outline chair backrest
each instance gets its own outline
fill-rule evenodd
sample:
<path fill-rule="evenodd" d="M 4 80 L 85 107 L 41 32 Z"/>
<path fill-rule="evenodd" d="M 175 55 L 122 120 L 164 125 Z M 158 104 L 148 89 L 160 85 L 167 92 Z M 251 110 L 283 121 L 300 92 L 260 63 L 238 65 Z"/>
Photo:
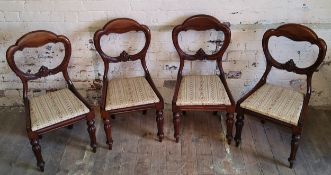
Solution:
<path fill-rule="evenodd" d="M 307 92 L 306 97 L 308 102 L 311 92 L 311 80 L 313 74 L 324 59 L 327 51 L 327 46 L 324 40 L 318 37 L 316 33 L 308 27 L 298 24 L 286 24 L 274 29 L 270 29 L 267 31 L 265 33 L 262 40 L 262 45 L 265 56 L 266 57 L 267 67 L 265 72 L 260 80 L 262 84 L 266 83 L 267 76 L 270 72 L 271 68 L 274 67 L 277 69 L 284 70 L 298 74 L 303 74 L 307 75 Z M 285 63 L 280 63 L 274 59 L 270 53 L 268 46 L 269 39 L 273 36 L 280 37 L 280 36 L 285 37 L 291 40 L 300 42 L 301 41 L 305 41 L 318 46 L 319 50 L 318 56 L 315 62 L 311 65 L 305 68 L 301 68 L 297 67 L 292 58 Z"/>
<path fill-rule="evenodd" d="M 9 47 L 6 53 L 6 58 L 8 63 L 10 67 L 21 80 L 23 84 L 23 97 L 26 98 L 28 89 L 28 81 L 33 80 L 62 72 L 65 79 L 70 86 L 72 83 L 68 75 L 67 69 L 71 54 L 71 46 L 70 42 L 68 38 L 62 35 L 57 35 L 49 31 L 41 30 L 36 30 L 38 31 L 33 31 L 26 34 L 19 38 L 15 44 Z M 45 66 L 41 66 L 38 72 L 33 74 L 28 72 L 26 73 L 20 70 L 17 66 L 15 62 L 14 56 L 17 51 L 21 51 L 25 48 L 38 48 L 49 43 L 63 43 L 65 51 L 64 57 L 61 63 L 54 68 L 50 69 Z"/>
<path fill-rule="evenodd" d="M 151 36 L 149 28 L 145 25 L 140 24 L 136 21 L 132 19 L 126 18 L 119 18 L 110 21 L 106 24 L 105 24 L 103 28 L 95 32 L 94 37 L 94 44 L 97 51 L 103 60 L 104 64 L 103 86 L 102 89 L 101 108 L 105 109 L 107 89 L 108 83 L 107 84 L 108 79 L 109 63 L 114 63 L 131 61 L 140 60 L 142 66 L 144 70 L 146 80 L 149 82 L 153 89 L 157 94 L 160 99 L 162 99 L 161 95 L 158 93 L 147 68 L 145 59 L 148 48 L 150 44 Z M 137 53 L 133 55 L 129 55 L 126 51 L 122 51 L 122 52 L 119 56 L 115 57 L 110 56 L 104 53 L 101 47 L 100 42 L 102 36 L 112 34 L 110 33 L 121 34 L 126 33 L 132 31 L 142 31 L 145 36 L 145 44 L 142 50 Z"/>
<path fill-rule="evenodd" d="M 180 64 L 178 72 L 177 79 L 174 96 L 173 101 L 173 106 L 176 102 L 181 81 L 182 77 L 182 72 L 184 65 L 185 60 L 191 61 L 200 60 L 216 60 L 217 62 L 218 68 L 220 72 L 219 76 L 224 86 L 232 104 L 235 103 L 227 84 L 222 66 L 222 58 L 226 50 L 229 45 L 231 38 L 230 23 L 226 22 L 222 23 L 214 17 L 207 15 L 199 14 L 201 15 L 197 15 L 187 18 L 182 24 L 175 27 L 172 32 L 172 37 L 173 43 L 179 55 L 180 59 Z M 202 31 L 210 30 L 212 29 L 223 32 L 224 36 L 224 40 L 220 50 L 215 53 L 210 55 L 206 54 L 204 50 L 200 48 L 194 55 L 186 54 L 180 47 L 178 41 L 178 37 L 180 32 L 189 30 Z"/>
<path fill-rule="evenodd" d="M 229 26 L 231 25 L 228 23 L 222 23 L 217 19 L 211 16 L 207 15 L 195 15 L 185 20 L 182 24 L 175 27 L 172 32 L 172 37 L 173 43 L 180 57 L 181 61 L 188 60 L 216 60 L 217 58 L 218 62 L 222 62 L 222 57 L 228 46 L 230 42 L 231 36 L 231 32 Z M 222 31 L 224 34 L 224 40 L 222 45 L 219 51 L 211 55 L 206 54 L 204 50 L 200 48 L 196 53 L 197 54 L 192 55 L 185 53 L 180 47 L 178 41 L 178 36 L 180 32 L 190 30 L 202 31 L 209 30 L 210 30 L 213 29 L 217 31 Z"/>
<path fill-rule="evenodd" d="M 323 39 L 319 38 L 315 32 L 309 28 L 305 26 L 298 24 L 286 24 L 281 26 L 276 29 L 270 29 L 267 31 L 265 33 L 262 40 L 262 44 L 268 67 L 274 67 L 278 69 L 285 70 L 289 72 L 293 72 L 297 74 L 302 74 L 311 75 L 318 67 L 324 59 L 326 54 L 327 48 L 326 44 Z M 303 68 L 297 67 L 292 58 L 285 63 L 280 63 L 274 59 L 271 55 L 268 46 L 269 39 L 273 36 L 280 37 L 280 36 L 285 37 L 294 41 L 305 41 L 318 46 L 319 50 L 318 57 L 316 61 L 310 66 Z"/>
<path fill-rule="evenodd" d="M 102 29 L 101 29 L 95 32 L 94 37 L 94 41 L 95 47 L 97 51 L 100 55 L 105 63 L 114 63 L 119 62 L 134 61 L 140 59 L 145 59 L 146 54 L 150 43 L 151 37 L 150 31 L 148 27 L 139 23 L 132 19 L 124 18 L 120 18 L 109 21 Z M 122 51 L 122 52 L 119 56 L 115 57 L 110 56 L 104 53 L 102 49 L 101 50 L 100 40 L 102 36 L 111 34 L 112 33 L 120 34 L 129 32 L 132 31 L 142 31 L 144 34 L 146 39 L 145 44 L 142 50 L 137 53 L 133 55 L 129 55 L 126 51 Z"/>

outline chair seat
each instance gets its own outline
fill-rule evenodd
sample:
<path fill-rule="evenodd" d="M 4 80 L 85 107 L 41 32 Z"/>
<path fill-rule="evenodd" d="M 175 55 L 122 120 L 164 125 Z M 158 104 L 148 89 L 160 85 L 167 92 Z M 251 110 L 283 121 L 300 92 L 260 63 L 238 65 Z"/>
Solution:
<path fill-rule="evenodd" d="M 107 111 L 110 110 L 123 108 L 137 106 L 146 104 L 150 104 L 159 102 L 159 99 L 155 93 L 150 85 L 145 78 L 146 77 L 134 77 L 132 78 L 123 78 L 113 79 L 109 81 L 108 82 L 107 94 L 106 101 L 106 107 L 105 107 Z"/>
<path fill-rule="evenodd" d="M 297 126 L 303 104 L 304 94 L 296 91 L 281 87 L 269 84 L 265 84 L 246 99 L 240 106 L 243 108 L 262 114 L 281 121 Z"/>
<path fill-rule="evenodd" d="M 230 100 L 222 83 L 220 79 L 217 75 L 196 75 L 192 76 L 183 76 L 180 86 L 177 100 L 176 105 L 180 106 L 191 105 L 231 105 Z"/>
<path fill-rule="evenodd" d="M 85 114 L 89 112 L 89 110 L 69 89 L 65 88 L 57 91 L 52 92 L 36 97 L 30 98 L 30 114 L 32 131 L 47 127 L 60 122 L 79 116 Z"/>

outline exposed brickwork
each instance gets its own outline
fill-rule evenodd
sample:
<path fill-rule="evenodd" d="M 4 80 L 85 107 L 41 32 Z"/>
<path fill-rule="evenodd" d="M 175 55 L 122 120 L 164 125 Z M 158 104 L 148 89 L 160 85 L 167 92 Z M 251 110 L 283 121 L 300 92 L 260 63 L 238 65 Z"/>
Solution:
<path fill-rule="evenodd" d="M 56 0 L 36 0 L 30 1 L 16 0 L 10 1 L 0 0 L 0 106 L 22 105 L 21 93 L 22 85 L 19 80 L 10 69 L 5 60 L 6 49 L 11 45 L 23 34 L 32 30 L 43 29 L 66 35 L 71 41 L 73 50 L 69 70 L 70 75 L 75 85 L 85 97 L 95 104 L 99 98 L 103 68 L 103 63 L 94 48 L 92 39 L 94 32 L 108 21 L 118 17 L 129 17 L 149 26 L 152 34 L 152 40 L 147 56 L 147 65 L 155 82 L 158 87 L 163 86 L 165 80 L 172 80 L 176 78 L 179 64 L 178 56 L 172 44 L 171 33 L 173 26 L 182 23 L 184 19 L 192 15 L 202 13 L 213 15 L 222 21 L 227 21 L 231 22 L 232 37 L 230 46 L 224 56 L 223 66 L 233 95 L 237 99 L 251 88 L 261 76 L 265 67 L 265 61 L 262 50 L 261 41 L 264 32 L 269 28 L 276 27 L 284 22 L 304 23 L 313 29 L 330 45 L 331 41 L 331 18 L 329 14 L 330 4 L 328 0 L 316 1 L 287 1 L 281 2 L 269 0 L 258 0 L 261 2 L 251 3 L 243 0 L 239 1 L 212 0 L 207 2 L 202 0 L 189 1 L 161 0 L 150 1 L 144 0 Z M 55 44 L 34 50 L 28 49 L 17 55 L 18 62 L 23 71 L 34 71 L 39 69 L 41 62 L 51 68 L 60 61 L 64 53 L 60 46 Z M 298 44 L 294 45 L 291 41 L 279 38 L 271 40 L 272 53 L 281 63 L 290 58 L 295 60 L 298 66 L 304 67 L 311 63 L 311 57 L 316 57 L 316 50 L 308 44 Z M 313 81 L 313 95 L 309 104 L 319 106 L 331 105 L 331 54 L 329 50 L 325 62 L 314 76 Z M 207 53 L 215 52 L 222 43 L 222 35 L 214 31 L 206 32 L 186 32 L 181 34 L 181 45 L 186 52 L 193 53 L 202 47 Z M 144 39 L 142 34 L 130 33 L 124 36 L 112 35 L 102 39 L 104 50 L 111 55 L 118 54 L 124 49 L 131 53 L 137 53 L 142 46 Z M 305 86 L 304 77 L 285 73 L 281 71 L 277 71 L 268 79 L 272 82 L 304 91 Z M 38 80 L 28 84 L 32 91 L 31 95 L 39 95 L 47 89 L 60 88 L 64 86 L 61 76 L 58 75 Z M 143 74 L 138 62 L 111 64 L 109 74 L 113 77 L 138 76 Z M 218 74 L 215 62 L 201 61 L 185 65 L 184 74 Z M 22 56 L 28 56 L 23 61 Z"/>

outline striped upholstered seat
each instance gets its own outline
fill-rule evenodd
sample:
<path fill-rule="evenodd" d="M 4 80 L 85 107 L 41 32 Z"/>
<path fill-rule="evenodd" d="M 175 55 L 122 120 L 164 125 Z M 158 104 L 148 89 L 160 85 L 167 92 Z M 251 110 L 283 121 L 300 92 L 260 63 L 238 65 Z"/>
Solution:
<path fill-rule="evenodd" d="M 69 89 L 65 88 L 57 91 L 52 92 L 30 99 L 30 111 L 31 123 L 32 131 L 47 127 L 60 122 L 85 114 L 89 112 L 89 110 Z"/>
<path fill-rule="evenodd" d="M 302 93 L 285 88 L 269 84 L 265 84 L 259 89 L 246 99 L 240 106 L 243 108 L 265 115 L 290 124 L 297 125 L 300 115 L 303 103 L 304 94 Z"/>
<path fill-rule="evenodd" d="M 108 82 L 107 94 L 106 101 L 106 110 L 120 109 L 121 108 L 136 106 L 147 104 L 155 103 L 159 102 L 159 99 L 145 78 L 146 77 L 135 77 L 131 78 L 123 78 L 113 79 Z"/>
<path fill-rule="evenodd" d="M 176 104 L 180 106 L 187 105 L 218 105 L 222 104 L 227 105 L 231 105 L 231 103 L 224 87 L 220 79 L 217 75 L 196 75 L 192 76 L 184 76 L 181 82 L 178 94 L 178 96 Z"/>

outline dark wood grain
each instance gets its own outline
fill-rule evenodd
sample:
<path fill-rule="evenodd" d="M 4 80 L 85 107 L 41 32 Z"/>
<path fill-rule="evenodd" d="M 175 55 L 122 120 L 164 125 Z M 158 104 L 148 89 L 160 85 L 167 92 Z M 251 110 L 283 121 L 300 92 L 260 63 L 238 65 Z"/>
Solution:
<path fill-rule="evenodd" d="M 224 53 L 229 45 L 231 37 L 231 32 L 229 27 L 229 23 L 222 23 L 217 19 L 211 16 L 207 15 L 195 15 L 185 20 L 182 24 L 175 27 L 172 32 L 172 37 L 173 43 L 179 55 L 180 59 L 180 64 L 178 72 L 174 95 L 173 97 L 172 104 L 174 128 L 175 132 L 174 136 L 177 143 L 179 140 L 179 133 L 180 117 L 182 112 L 193 110 L 210 111 L 225 111 L 228 113 L 227 117 L 227 140 L 230 145 L 232 138 L 233 118 L 233 114 L 235 110 L 235 102 L 227 84 L 224 74 L 222 63 L 222 58 Z M 193 61 L 198 60 L 216 60 L 218 68 L 220 73 L 219 77 L 226 91 L 232 105 L 190 105 L 180 106 L 176 105 L 179 89 L 181 83 L 182 77 L 182 72 L 184 65 L 185 60 Z M 223 32 L 224 36 L 224 40 L 222 45 L 219 51 L 211 55 L 206 54 L 204 50 L 200 49 L 193 55 L 188 54 L 183 51 L 180 47 L 178 41 L 178 36 L 180 32 L 190 30 L 203 31 L 213 29 L 217 31 Z"/>
<path fill-rule="evenodd" d="M 113 141 L 111 133 L 111 122 L 109 119 L 109 114 L 114 115 L 116 114 L 130 112 L 139 110 L 144 111 L 148 109 L 156 109 L 156 119 L 158 131 L 159 141 L 161 142 L 164 136 L 163 129 L 163 114 L 164 104 L 163 99 L 161 95 L 157 89 L 151 77 L 147 67 L 145 57 L 150 44 L 151 38 L 150 30 L 147 26 L 140 24 L 136 21 L 132 19 L 126 18 L 120 18 L 109 21 L 102 29 L 100 29 L 94 33 L 94 44 L 97 51 L 100 55 L 104 63 L 104 68 L 103 83 L 101 99 L 100 105 L 100 109 L 101 115 L 104 121 L 104 128 L 106 133 L 107 143 L 109 145 L 109 149 L 112 149 L 112 143 Z M 145 78 L 156 94 L 159 99 L 159 102 L 155 103 L 129 107 L 110 110 L 106 112 L 106 104 L 107 88 L 109 79 L 108 78 L 109 64 L 113 63 L 130 61 L 134 61 L 139 59 L 145 74 Z M 102 36 L 112 33 L 122 34 L 131 31 L 141 31 L 145 34 L 146 41 L 143 49 L 136 54 L 130 55 L 124 50 L 120 55 L 116 57 L 112 57 L 104 53 L 102 49 L 101 50 L 100 40 Z"/>
<path fill-rule="evenodd" d="M 236 134 L 235 139 L 237 147 L 241 141 L 241 136 L 242 128 L 244 124 L 244 114 L 250 114 L 261 118 L 265 120 L 271 121 L 284 126 L 291 128 L 292 132 L 291 151 L 290 156 L 288 160 L 292 169 L 298 148 L 304 121 L 307 113 L 308 105 L 311 94 L 312 88 L 312 76 L 324 59 L 327 51 L 327 46 L 323 39 L 319 38 L 314 31 L 307 27 L 299 24 L 286 24 L 281 26 L 276 29 L 271 29 L 267 30 L 263 36 L 262 45 L 266 60 L 267 63 L 265 72 L 257 84 L 246 94 L 237 102 L 236 109 L 237 114 L 236 127 Z M 257 113 L 247 109 L 241 108 L 240 104 L 244 101 L 266 83 L 267 78 L 270 72 L 272 67 L 289 72 L 306 75 L 307 79 L 306 78 L 307 88 L 305 96 L 304 94 L 303 104 L 298 123 L 298 125 L 294 125 Z M 282 36 L 298 42 L 302 41 L 306 41 L 319 47 L 319 51 L 318 56 L 316 60 L 313 64 L 309 66 L 304 68 L 300 68 L 296 66 L 293 60 L 291 59 L 285 63 L 280 63 L 273 58 L 270 53 L 268 46 L 269 39 L 274 36 L 278 37 Z"/>
<path fill-rule="evenodd" d="M 7 62 L 10 67 L 21 80 L 23 84 L 23 100 L 25 108 L 26 120 L 26 129 L 28 137 L 32 146 L 32 149 L 35 154 L 37 160 L 37 164 L 41 171 L 44 171 L 44 161 L 41 154 L 41 148 L 39 142 L 42 134 L 61 128 L 72 125 L 77 122 L 83 120 L 87 120 L 88 124 L 88 129 L 91 140 L 90 144 L 94 153 L 96 150 L 95 127 L 94 124 L 94 111 L 90 105 L 87 102 L 78 92 L 75 88 L 68 74 L 68 66 L 71 54 L 71 46 L 70 42 L 68 38 L 62 35 L 57 35 L 49 31 L 41 30 L 30 32 L 24 35 L 13 45 L 8 48 L 6 55 Z M 31 127 L 30 112 L 30 104 L 28 96 L 28 81 L 37 79 L 51 75 L 57 74 L 58 73 L 62 73 L 68 87 L 74 95 L 82 101 L 90 111 L 89 113 L 69 119 L 35 131 L 32 131 Z M 21 71 L 16 64 L 14 58 L 16 51 L 21 51 L 25 48 L 33 48 L 40 47 L 46 44 L 51 43 L 59 43 L 59 42 L 63 44 L 65 49 L 65 53 L 63 61 L 53 69 L 50 69 L 45 66 L 41 66 L 38 72 L 34 74 L 26 73 Z"/>
<path fill-rule="evenodd" d="M 165 138 L 162 143 L 156 142 L 157 136 L 153 134 L 155 130 L 154 125 L 155 113 L 149 112 L 146 116 L 142 116 L 141 111 L 119 114 L 117 119 L 113 121 L 113 135 L 119 143 L 115 144 L 112 151 L 108 151 L 108 146 L 99 146 L 96 155 L 91 152 L 87 143 L 89 139 L 85 134 L 87 125 L 83 122 L 76 123 L 73 130 L 63 129 L 48 133 L 40 142 L 43 152 L 47 153 L 44 158 L 46 163 L 45 174 L 118 174 L 122 175 L 143 173 L 142 167 L 149 174 L 245 174 L 306 175 L 327 175 L 331 173 L 330 160 L 331 141 L 326 134 L 331 133 L 331 128 L 327 127 L 331 121 L 330 116 L 331 112 L 309 108 L 309 115 L 315 117 L 307 117 L 297 156 L 297 163 L 292 170 L 284 166 L 290 150 L 288 149 L 291 141 L 291 133 L 287 132 L 287 128 L 268 122 L 262 126 L 259 119 L 248 115 L 243 130 L 243 141 L 239 148 L 226 144 L 226 122 L 212 115 L 208 112 L 194 112 L 188 111 L 188 117 L 184 117 L 182 121 L 182 134 L 179 144 L 174 143 L 171 136 L 173 132 L 171 105 L 166 104 L 166 109 L 164 113 L 164 124 Z M 24 174 L 29 175 L 44 174 L 36 171 L 35 162 L 31 148 L 26 146 L 30 142 L 26 141 L 23 118 L 24 108 L 16 108 L 0 107 L 0 113 L 4 116 L 0 128 L 0 174 Z M 96 109 L 96 135 L 98 139 L 104 136 L 103 125 L 99 111 Z M 203 145 L 202 141 L 209 144 L 203 148 L 196 148 Z M 201 126 L 201 121 L 209 122 Z M 171 101 L 171 97 L 167 97 L 166 101 Z M 277 135 L 281 133 L 281 141 Z M 224 117 L 225 113 L 218 113 Z M 315 126 L 322 123 L 321 127 Z M 211 149 L 212 155 L 208 156 Z"/>

